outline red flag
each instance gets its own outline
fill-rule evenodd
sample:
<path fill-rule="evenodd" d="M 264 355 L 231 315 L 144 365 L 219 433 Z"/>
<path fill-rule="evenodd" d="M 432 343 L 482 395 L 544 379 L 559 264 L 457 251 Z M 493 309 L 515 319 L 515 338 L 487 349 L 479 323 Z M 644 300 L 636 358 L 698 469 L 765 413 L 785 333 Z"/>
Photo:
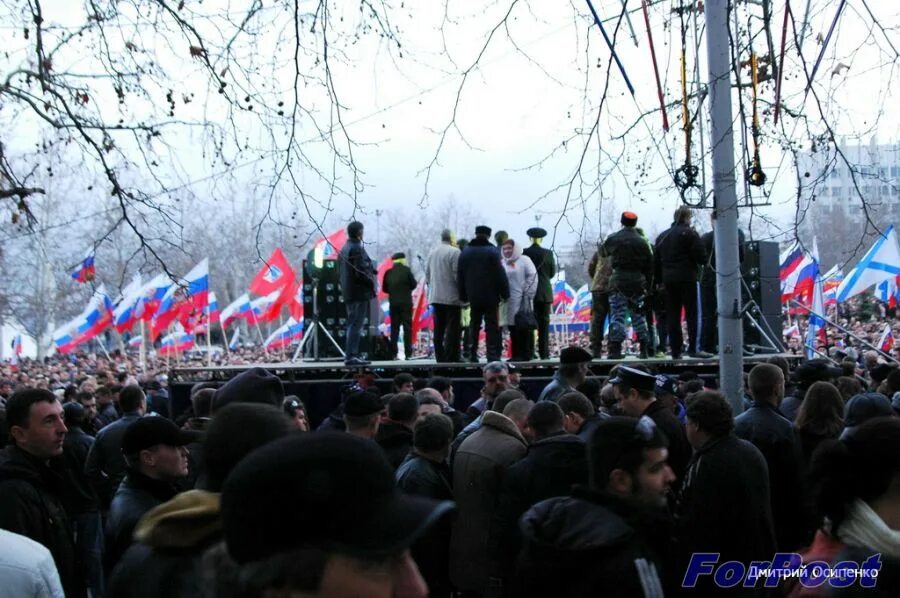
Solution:
<path fill-rule="evenodd" d="M 250 283 L 249 288 L 253 293 L 260 295 L 267 295 L 275 291 L 283 289 L 296 279 L 296 275 L 280 248 L 276 248 L 261 269 Z"/>
<path fill-rule="evenodd" d="M 427 307 L 427 298 L 426 285 L 423 279 L 415 290 L 413 299 L 415 306 L 412 321 L 412 329 L 411 333 L 413 345 L 415 343 L 420 327 L 422 316 Z"/>
<path fill-rule="evenodd" d="M 379 301 L 386 299 L 388 295 L 383 291 L 384 283 L 384 276 L 393 266 L 393 259 L 389 257 L 382 262 L 377 269 L 376 278 L 380 286 L 379 285 L 378 297 Z"/>

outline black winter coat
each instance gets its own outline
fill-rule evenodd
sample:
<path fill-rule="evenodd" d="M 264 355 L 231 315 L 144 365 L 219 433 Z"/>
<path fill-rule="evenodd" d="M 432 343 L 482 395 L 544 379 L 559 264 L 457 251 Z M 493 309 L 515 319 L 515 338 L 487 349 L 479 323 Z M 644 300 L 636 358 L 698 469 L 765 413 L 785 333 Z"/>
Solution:
<path fill-rule="evenodd" d="M 689 225 L 675 223 L 667 230 L 660 234 L 656 241 L 654 250 L 655 260 L 656 281 L 666 284 L 672 284 L 688 282 L 697 282 L 700 267 L 706 264 L 707 256 L 698 233 Z"/>
<path fill-rule="evenodd" d="M 523 250 L 523 254 L 529 258 L 533 263 L 537 271 L 538 277 L 538 281 L 537 290 L 534 298 L 534 302 L 552 303 L 553 299 L 551 280 L 556 275 L 556 265 L 554 255 L 552 251 L 544 248 L 537 244 L 533 244 Z"/>
<path fill-rule="evenodd" d="M 121 449 L 123 437 L 126 429 L 135 421 L 142 416 L 137 412 L 130 412 L 103 428 L 98 434 L 89 452 L 85 468 L 86 473 L 100 502 L 101 510 L 107 510 L 114 494 L 125 475 L 127 467 Z"/>
<path fill-rule="evenodd" d="M 25 536 L 45 546 L 52 554 L 66 597 L 78 597 L 86 594 L 84 581 L 76 565 L 76 555 L 72 529 L 64 505 L 64 499 L 68 482 L 65 476 L 65 464 L 60 460 L 55 460 L 48 466 L 11 444 L 0 455 L 0 528 Z"/>
<path fill-rule="evenodd" d="M 375 297 L 375 269 L 372 261 L 359 239 L 349 239 L 341 250 L 339 256 L 340 280 L 345 303 L 367 301 Z"/>
<path fill-rule="evenodd" d="M 750 442 L 760 450 L 767 462 L 771 495 L 772 516 L 776 534 L 778 551 L 791 551 L 807 546 L 811 540 L 815 527 L 811 515 L 805 512 L 802 459 L 801 449 L 792 425 L 775 407 L 768 403 L 754 402 L 753 406 L 735 419 L 735 435 Z"/>
<path fill-rule="evenodd" d="M 458 263 L 458 288 L 461 301 L 476 306 L 483 307 L 496 306 L 503 300 L 509 299 L 510 294 L 508 278 L 502 265 L 500 251 L 487 240 L 475 237 L 461 254 Z"/>
<path fill-rule="evenodd" d="M 402 424 L 394 422 L 387 422 L 380 425 L 375 438 L 375 442 L 381 447 L 392 466 L 395 471 L 411 451 L 413 443 L 413 431 L 408 427 Z"/>
<path fill-rule="evenodd" d="M 647 408 L 643 414 L 649 417 L 664 434 L 669 442 L 668 449 L 668 463 L 677 477 L 678 483 L 682 480 L 693 451 L 688 441 L 684 427 L 672 411 L 656 399 Z"/>
<path fill-rule="evenodd" d="M 706 255 L 706 259 L 701 272 L 701 283 L 705 286 L 715 286 L 716 282 L 715 269 L 715 240 L 714 231 L 709 231 L 701 236 L 701 241 Z M 739 251 L 739 263 L 744 263 L 744 255 L 745 237 L 743 231 L 739 229 L 738 231 L 739 243 L 738 247 Z"/>
<path fill-rule="evenodd" d="M 611 598 L 662 598 L 665 590 L 665 554 L 670 526 L 663 514 L 638 512 L 631 505 L 611 496 L 576 490 L 574 497 L 557 497 L 538 503 L 523 516 L 520 525 L 523 543 L 512 582 L 511 595 L 527 598 L 534 597 L 586 598 L 600 596 Z"/>
<path fill-rule="evenodd" d="M 388 294 L 389 302 L 390 306 L 405 307 L 412 307 L 412 292 L 416 288 L 417 283 L 409 267 L 403 264 L 395 264 L 383 275 L 382 287 L 382 291 Z"/>
<path fill-rule="evenodd" d="M 586 485 L 588 475 L 585 442 L 576 435 L 560 433 L 537 441 L 530 445 L 525 457 L 508 468 L 500 491 L 499 506 L 496 513 L 497 528 L 500 534 L 500 555 L 505 562 L 501 563 L 507 579 L 512 572 L 513 561 L 521 546 L 521 539 L 518 528 L 518 520 L 531 507 L 541 501 L 554 497 L 570 495 L 574 485 Z"/>
<path fill-rule="evenodd" d="M 583 423 L 576 435 L 585 443 L 588 443 L 594 431 L 599 425 L 603 421 L 609 417 L 606 413 L 595 413 L 587 418 Z"/>
<path fill-rule="evenodd" d="M 643 294 L 647 292 L 652 280 L 653 266 L 653 253 L 649 243 L 634 227 L 624 227 L 607 238 L 600 250 L 601 256 L 610 260 L 611 273 L 608 287 L 610 291 L 616 291 L 629 295 Z"/>
<path fill-rule="evenodd" d="M 679 546 L 679 560 L 675 569 L 684 572 L 693 552 L 709 552 L 720 553 L 720 562 L 733 561 L 745 562 L 771 560 L 776 548 L 772 519 L 768 471 L 764 457 L 752 444 L 731 434 L 710 441 L 694 453 L 688 466 L 676 506 L 676 529 Z M 712 584 L 712 580 L 706 579 L 701 582 Z"/>
<path fill-rule="evenodd" d="M 111 572 L 113 568 L 131 544 L 133 531 L 141 517 L 149 510 L 173 498 L 178 492 L 176 485 L 166 482 L 152 479 L 130 468 L 126 476 L 120 485 L 112 501 L 105 526 L 105 549 L 104 561 L 107 572 Z"/>
<path fill-rule="evenodd" d="M 68 479 L 72 482 L 68 485 L 65 502 L 67 510 L 71 515 L 98 512 L 99 508 L 98 500 L 85 470 L 85 465 L 89 451 L 94 442 L 94 438 L 83 431 L 80 427 L 70 426 L 64 440 L 63 449 L 63 458 L 69 471 Z"/>

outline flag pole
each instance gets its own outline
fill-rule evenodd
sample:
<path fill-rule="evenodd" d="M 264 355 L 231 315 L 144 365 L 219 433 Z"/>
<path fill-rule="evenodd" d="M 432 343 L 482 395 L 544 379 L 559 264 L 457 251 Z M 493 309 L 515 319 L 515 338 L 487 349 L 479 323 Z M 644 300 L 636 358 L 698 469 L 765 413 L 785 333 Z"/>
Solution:
<path fill-rule="evenodd" d="M 863 345 L 870 348 L 891 361 L 897 362 L 897 360 L 874 345 L 831 320 L 824 315 L 815 313 L 812 309 L 793 299 L 790 302 L 805 310 L 810 314 L 819 316 L 826 324 L 830 325 L 859 342 Z"/>
<path fill-rule="evenodd" d="M 208 320 L 207 325 L 206 333 L 207 347 L 208 350 L 207 353 L 208 358 L 207 361 L 208 368 L 212 366 L 211 338 L 211 330 L 212 324 Z"/>
<path fill-rule="evenodd" d="M 257 330 L 260 337 L 260 341 L 263 347 L 263 350 L 268 358 L 268 352 L 267 348 L 265 344 L 265 339 L 262 332 L 261 328 L 259 324 L 259 321 L 255 314 L 253 314 L 254 321 Z"/>
<path fill-rule="evenodd" d="M 230 354 L 229 339 L 225 328 L 220 317 L 219 323 L 223 336 L 223 344 L 225 349 L 226 355 Z"/>
<path fill-rule="evenodd" d="M 141 318 L 140 323 L 141 340 L 139 347 L 139 358 L 142 372 L 146 373 L 146 353 L 145 344 L 146 338 L 145 325 L 145 321 Z"/>

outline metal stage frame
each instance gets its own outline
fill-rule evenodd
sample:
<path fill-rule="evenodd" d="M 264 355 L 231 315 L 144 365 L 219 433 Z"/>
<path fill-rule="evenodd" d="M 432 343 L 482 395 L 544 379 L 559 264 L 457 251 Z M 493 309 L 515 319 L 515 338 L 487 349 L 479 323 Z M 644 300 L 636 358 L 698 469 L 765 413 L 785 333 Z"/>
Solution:
<path fill-rule="evenodd" d="M 378 361 L 366 366 L 345 366 L 342 360 L 310 362 L 279 362 L 207 367 L 203 365 L 177 367 L 170 370 L 169 379 L 173 416 L 188 408 L 191 386 L 202 381 L 224 382 L 253 367 L 261 367 L 277 375 L 283 382 L 286 394 L 295 394 L 305 402 L 312 422 L 316 425 L 339 404 L 340 389 L 362 373 L 370 373 L 380 393 L 390 393 L 392 380 L 397 373 L 406 372 L 420 378 L 445 375 L 453 380 L 457 409 L 464 410 L 479 396 L 482 383 L 481 371 L 486 362 L 472 363 L 440 363 L 427 359 L 414 359 L 406 361 Z M 590 369 L 594 376 L 604 381 L 616 365 L 644 365 L 654 372 L 675 375 L 691 370 L 707 380 L 719 376 L 719 357 L 701 359 L 684 357 L 678 360 L 627 358 L 623 360 L 596 359 L 591 362 Z M 535 398 L 550 380 L 559 365 L 558 359 L 523 362 L 511 362 L 522 377 L 521 387 L 529 397 Z M 746 372 L 755 365 L 766 361 L 772 354 L 759 354 L 743 358 L 743 368 Z M 780 353 L 793 366 L 802 359 L 802 354 Z"/>

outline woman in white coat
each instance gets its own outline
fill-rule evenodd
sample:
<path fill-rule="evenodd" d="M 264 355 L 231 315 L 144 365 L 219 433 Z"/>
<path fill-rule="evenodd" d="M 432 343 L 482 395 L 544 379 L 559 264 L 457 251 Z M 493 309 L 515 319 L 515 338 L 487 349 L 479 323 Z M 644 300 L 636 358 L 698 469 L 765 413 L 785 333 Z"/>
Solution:
<path fill-rule="evenodd" d="M 512 361 L 528 361 L 532 359 L 534 350 L 534 327 L 516 327 L 516 314 L 524 309 L 533 313 L 533 300 L 537 290 L 537 271 L 531 259 L 523 254 L 523 247 L 511 239 L 506 239 L 501 248 L 503 265 L 508 278 L 510 291 L 510 299 L 504 304 L 500 322 L 507 326 L 510 332 Z"/>

